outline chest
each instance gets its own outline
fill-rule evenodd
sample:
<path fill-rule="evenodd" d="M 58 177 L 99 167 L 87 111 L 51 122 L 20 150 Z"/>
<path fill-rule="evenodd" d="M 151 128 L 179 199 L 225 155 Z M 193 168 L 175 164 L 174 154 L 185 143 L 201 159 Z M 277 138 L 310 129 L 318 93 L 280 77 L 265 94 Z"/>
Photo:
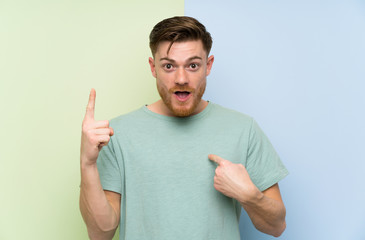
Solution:
<path fill-rule="evenodd" d="M 241 131 L 233 129 L 225 128 L 206 129 L 202 128 L 199 132 L 187 129 L 173 129 L 167 130 L 156 127 L 125 138 L 122 142 L 122 149 L 126 181 L 133 181 L 133 184 L 146 186 L 151 185 L 150 187 L 169 184 L 175 186 L 210 185 L 215 173 L 216 164 L 207 159 L 209 154 L 216 154 L 235 163 L 241 163 L 245 165 L 247 149 L 247 139 L 243 136 Z"/>

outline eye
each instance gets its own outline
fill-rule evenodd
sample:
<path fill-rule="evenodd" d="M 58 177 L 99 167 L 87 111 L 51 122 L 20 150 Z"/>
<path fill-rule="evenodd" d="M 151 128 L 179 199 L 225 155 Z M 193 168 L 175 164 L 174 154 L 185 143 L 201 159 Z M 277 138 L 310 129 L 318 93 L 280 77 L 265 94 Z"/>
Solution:
<path fill-rule="evenodd" d="M 169 70 L 172 69 L 173 65 L 172 67 L 172 64 L 169 63 L 165 65 L 165 68 Z"/>
<path fill-rule="evenodd" d="M 190 69 L 195 70 L 197 70 L 199 66 L 199 65 L 195 63 L 192 63 L 189 65 Z"/>

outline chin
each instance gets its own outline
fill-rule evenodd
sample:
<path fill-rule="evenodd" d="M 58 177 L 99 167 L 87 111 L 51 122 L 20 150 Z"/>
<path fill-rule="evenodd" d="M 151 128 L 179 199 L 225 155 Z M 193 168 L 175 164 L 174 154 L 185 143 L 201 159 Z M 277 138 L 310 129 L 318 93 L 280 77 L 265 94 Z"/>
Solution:
<path fill-rule="evenodd" d="M 169 101 L 164 101 L 165 104 L 168 108 L 174 117 L 187 117 L 193 114 L 196 110 L 198 104 L 195 98 L 195 96 L 193 96 L 185 102 L 181 102 L 176 99 L 174 95 L 171 95 Z"/>
<path fill-rule="evenodd" d="M 175 116 L 178 117 L 187 117 L 193 115 L 195 109 L 173 109 L 172 111 Z"/>

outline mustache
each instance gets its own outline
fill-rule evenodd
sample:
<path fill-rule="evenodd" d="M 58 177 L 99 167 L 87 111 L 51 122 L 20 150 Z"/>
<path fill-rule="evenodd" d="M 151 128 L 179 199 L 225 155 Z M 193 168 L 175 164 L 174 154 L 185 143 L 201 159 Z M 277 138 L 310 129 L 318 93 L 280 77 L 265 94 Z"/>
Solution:
<path fill-rule="evenodd" d="M 169 90 L 170 93 L 174 93 L 178 91 L 181 92 L 188 92 L 192 93 L 196 90 L 195 89 L 187 86 L 182 86 L 180 87 L 174 87 L 170 89 Z"/>

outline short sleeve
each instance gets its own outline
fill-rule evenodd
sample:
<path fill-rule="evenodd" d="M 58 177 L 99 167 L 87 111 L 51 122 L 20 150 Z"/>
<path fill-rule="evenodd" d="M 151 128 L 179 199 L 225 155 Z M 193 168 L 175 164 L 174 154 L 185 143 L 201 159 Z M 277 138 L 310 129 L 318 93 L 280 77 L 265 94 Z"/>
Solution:
<path fill-rule="evenodd" d="M 275 150 L 269 140 L 263 132 L 258 125 L 254 119 L 252 122 L 249 137 L 249 143 L 247 157 L 246 168 L 248 172 L 253 183 L 258 187 L 260 191 L 263 191 L 275 184 L 281 180 L 288 175 L 288 171 L 283 164 Z"/>
<path fill-rule="evenodd" d="M 104 190 L 116 192 L 122 194 L 122 189 L 123 183 L 121 175 L 122 170 L 123 166 L 118 160 L 115 154 L 113 146 L 113 136 L 106 147 L 104 146 L 99 153 L 97 161 L 97 167 L 99 172 L 100 178 L 101 183 Z"/>

